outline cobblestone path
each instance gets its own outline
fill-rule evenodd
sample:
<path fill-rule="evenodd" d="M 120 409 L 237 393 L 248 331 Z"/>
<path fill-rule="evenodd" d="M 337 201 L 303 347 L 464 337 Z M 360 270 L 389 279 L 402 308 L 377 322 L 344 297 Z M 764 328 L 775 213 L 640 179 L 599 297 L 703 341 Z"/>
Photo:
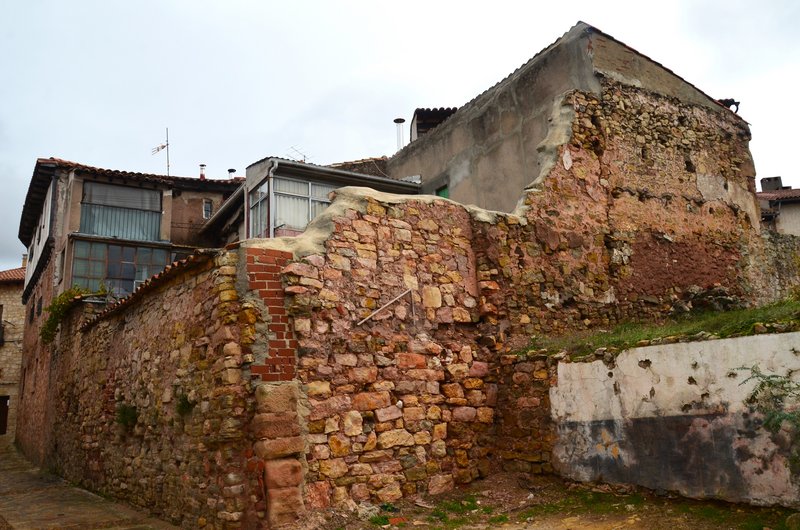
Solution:
<path fill-rule="evenodd" d="M 67 529 L 71 530 L 94 529 L 125 530 L 165 530 L 178 528 L 150 517 L 125 505 L 109 501 L 80 488 L 73 487 L 57 477 L 40 471 L 29 463 L 12 447 L 0 443 L 0 530 Z"/>

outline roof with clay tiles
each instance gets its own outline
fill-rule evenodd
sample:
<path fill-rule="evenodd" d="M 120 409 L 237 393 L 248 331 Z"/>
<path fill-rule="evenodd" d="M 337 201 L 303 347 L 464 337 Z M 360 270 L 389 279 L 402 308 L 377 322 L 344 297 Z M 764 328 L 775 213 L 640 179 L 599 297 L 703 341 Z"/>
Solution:
<path fill-rule="evenodd" d="M 0 283 L 13 283 L 17 282 L 21 283 L 24 282 L 26 267 L 20 267 L 12 269 L 0 271 Z"/>

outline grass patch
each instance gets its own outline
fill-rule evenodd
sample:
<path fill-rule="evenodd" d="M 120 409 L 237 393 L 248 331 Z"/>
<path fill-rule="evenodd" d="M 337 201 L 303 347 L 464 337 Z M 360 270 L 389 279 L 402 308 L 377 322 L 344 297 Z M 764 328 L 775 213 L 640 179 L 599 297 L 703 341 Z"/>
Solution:
<path fill-rule="evenodd" d="M 602 347 L 624 349 L 632 347 L 641 341 L 670 337 L 688 337 L 703 332 L 715 335 L 721 338 L 754 334 L 754 326 L 759 323 L 790 322 L 792 330 L 800 327 L 800 301 L 787 300 L 761 307 L 721 312 L 710 312 L 694 313 L 678 317 L 661 324 L 623 323 L 606 332 L 576 333 L 560 337 L 534 337 L 530 349 L 546 349 L 553 352 L 564 350 L 577 357 L 587 355 Z"/>
<path fill-rule="evenodd" d="M 497 516 L 491 517 L 489 520 L 490 523 L 495 524 L 503 523 L 508 522 L 509 519 L 507 515 L 499 515 Z"/>
<path fill-rule="evenodd" d="M 375 525 L 380 526 L 384 526 L 389 524 L 389 517 L 385 515 L 376 515 L 371 517 L 370 516 L 369 522 Z"/>

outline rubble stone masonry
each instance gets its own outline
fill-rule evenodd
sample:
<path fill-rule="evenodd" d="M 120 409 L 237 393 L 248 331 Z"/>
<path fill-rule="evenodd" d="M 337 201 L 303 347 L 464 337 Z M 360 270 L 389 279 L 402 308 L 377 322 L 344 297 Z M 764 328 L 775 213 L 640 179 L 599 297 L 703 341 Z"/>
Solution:
<path fill-rule="evenodd" d="M 538 354 L 518 355 L 533 335 L 600 328 L 628 319 L 660 318 L 672 312 L 688 292 L 719 286 L 745 304 L 782 296 L 798 277 L 797 242 L 760 236 L 746 124 L 732 113 L 685 105 L 660 95 L 606 82 L 602 98 L 573 91 L 562 102 L 574 116 L 570 137 L 558 150 L 558 163 L 544 180 L 532 184 L 516 214 L 489 212 L 436 197 L 404 197 L 358 188 L 339 189 L 331 206 L 299 237 L 246 241 L 215 256 L 179 266 L 128 300 L 93 317 L 76 314 L 63 324 L 59 343 L 41 348 L 29 334 L 22 445 L 29 455 L 92 489 L 146 506 L 187 528 L 254 528 L 289 524 L 304 510 L 332 506 L 352 508 L 358 502 L 391 502 L 409 494 L 443 492 L 501 468 L 531 472 L 549 471 L 555 433 L 550 417 L 549 389 L 556 381 L 556 360 Z"/>
<path fill-rule="evenodd" d="M 9 400 L 9 407 L 6 425 L 5 434 L 0 435 L 0 445 L 10 444 L 14 441 L 18 403 L 18 390 L 21 370 L 22 352 L 22 333 L 24 322 L 24 307 L 21 302 L 22 282 L 0 283 L 0 306 L 2 310 L 3 343 L 0 347 L 0 396 L 7 396 Z"/>

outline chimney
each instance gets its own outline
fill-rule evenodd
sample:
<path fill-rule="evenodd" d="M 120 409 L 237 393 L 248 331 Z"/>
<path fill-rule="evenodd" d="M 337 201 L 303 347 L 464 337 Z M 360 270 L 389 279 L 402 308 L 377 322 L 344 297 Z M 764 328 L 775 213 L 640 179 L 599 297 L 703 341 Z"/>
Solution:
<path fill-rule="evenodd" d="M 769 191 L 775 191 L 783 189 L 782 179 L 779 175 L 775 177 L 768 177 L 760 179 L 762 192 Z"/>
<path fill-rule="evenodd" d="M 22 268 L 25 268 L 27 265 L 28 259 L 28 255 L 27 253 L 23 253 L 22 256 Z"/>
<path fill-rule="evenodd" d="M 228 171 L 229 179 L 233 179 L 235 176 L 236 169 L 232 168 L 230 168 L 226 171 Z"/>
<path fill-rule="evenodd" d="M 398 151 L 402 149 L 404 145 L 403 128 L 403 123 L 405 123 L 405 118 L 397 118 L 393 120 L 396 125 L 397 129 L 397 149 Z"/>
<path fill-rule="evenodd" d="M 200 180 L 206 180 L 205 169 L 206 168 L 206 164 L 200 164 L 200 177 L 199 175 Z"/>

